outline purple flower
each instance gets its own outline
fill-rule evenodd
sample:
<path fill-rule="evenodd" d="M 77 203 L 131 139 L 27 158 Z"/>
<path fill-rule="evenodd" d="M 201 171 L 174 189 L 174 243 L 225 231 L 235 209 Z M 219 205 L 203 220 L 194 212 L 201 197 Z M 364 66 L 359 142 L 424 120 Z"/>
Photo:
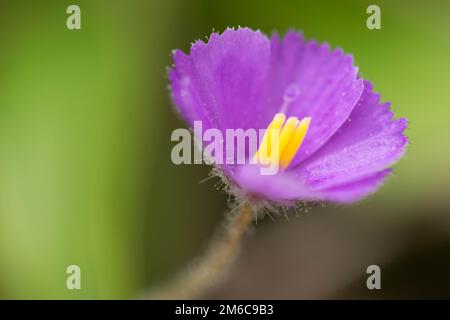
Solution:
<path fill-rule="evenodd" d="M 191 127 L 196 120 L 202 121 L 204 129 L 217 128 L 223 132 L 229 128 L 256 129 L 266 129 L 276 119 L 276 115 L 282 113 L 281 134 L 291 120 L 293 125 L 289 137 L 293 140 L 295 130 L 301 131 L 296 145 L 289 139 L 290 151 L 283 149 L 280 158 L 282 169 L 276 175 L 262 175 L 256 165 L 222 164 L 220 168 L 231 184 L 236 193 L 255 199 L 267 200 L 285 204 L 306 200 L 320 200 L 346 203 L 358 200 L 375 191 L 391 171 L 389 167 L 403 155 L 408 141 L 403 132 L 408 124 L 404 118 L 394 120 L 389 103 L 380 103 L 380 95 L 373 92 L 371 83 L 359 77 L 352 56 L 344 54 L 340 49 L 331 50 L 328 44 L 304 40 L 301 34 L 290 31 L 282 40 L 275 34 L 271 40 L 260 32 L 245 28 L 228 29 L 221 34 L 213 33 L 207 43 L 200 41 L 193 43 L 189 56 L 177 49 L 174 53 L 174 66 L 169 72 L 173 99 L 181 114 Z M 248 153 L 247 158 L 255 156 Z"/>

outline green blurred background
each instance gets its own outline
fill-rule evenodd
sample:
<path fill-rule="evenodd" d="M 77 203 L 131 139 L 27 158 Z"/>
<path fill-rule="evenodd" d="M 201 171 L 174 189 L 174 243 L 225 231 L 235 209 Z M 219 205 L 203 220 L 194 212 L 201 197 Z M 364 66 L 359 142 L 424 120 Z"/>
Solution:
<path fill-rule="evenodd" d="M 356 205 L 318 207 L 290 219 L 263 220 L 245 243 L 239 260 L 225 283 L 207 293 L 206 298 L 450 298 L 450 124 L 450 3 L 446 1 L 300 1 L 225 0 L 42 1 L 5 1 L 0 6 L 0 299 L 61 298 L 134 298 L 143 290 L 167 279 L 204 249 L 226 209 L 226 196 L 215 190 L 214 181 L 198 184 L 209 174 L 206 166 L 174 166 L 170 160 L 170 131 L 184 125 L 174 111 L 168 95 L 166 69 L 171 64 L 170 51 L 176 47 L 188 51 L 191 42 L 231 26 L 247 26 L 270 33 L 275 30 L 283 33 L 292 28 L 302 30 L 306 37 L 328 42 L 353 54 L 362 76 L 373 82 L 385 101 L 391 101 L 396 115 L 407 117 L 411 123 L 407 133 L 412 142 L 406 155 L 396 167 L 396 173 L 377 194 Z M 366 290 L 366 267 L 371 264 L 380 265 L 382 272 L 382 291 Z M 81 290 L 66 290 L 66 267 L 72 264 L 81 266 Z M 370 3 L 381 6 L 381 30 L 368 30 L 366 8 Z M 81 7 L 81 30 L 68 30 L 66 9 L 72 3 Z"/>

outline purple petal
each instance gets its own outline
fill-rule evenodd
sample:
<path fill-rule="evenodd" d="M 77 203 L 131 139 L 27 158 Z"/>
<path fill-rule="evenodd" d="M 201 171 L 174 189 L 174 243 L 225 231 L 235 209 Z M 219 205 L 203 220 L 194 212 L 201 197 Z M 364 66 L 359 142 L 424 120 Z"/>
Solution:
<path fill-rule="evenodd" d="M 392 120 L 393 113 L 389 111 L 389 103 L 379 104 L 380 96 L 372 91 L 372 86 L 369 81 L 364 81 L 365 87 L 362 97 L 346 122 L 330 140 L 317 152 L 311 157 L 292 170 L 296 170 L 300 180 L 314 190 L 319 190 L 339 185 L 365 177 L 388 167 L 403 155 L 408 139 L 402 134 L 408 124 L 405 119 Z"/>
<path fill-rule="evenodd" d="M 391 171 L 390 169 L 387 169 L 368 176 L 359 180 L 338 186 L 336 186 L 320 191 L 321 197 L 323 199 L 331 202 L 342 203 L 349 203 L 354 202 L 360 200 L 370 194 L 375 192 L 380 186 L 385 178 Z"/>
<path fill-rule="evenodd" d="M 179 50 L 175 50 L 173 55 L 174 63 L 174 68 L 169 69 L 169 77 L 171 84 L 171 89 L 172 97 L 179 111 L 189 124 L 192 127 L 195 120 L 202 120 L 207 121 L 208 125 L 210 122 L 206 118 L 207 111 L 205 107 L 207 97 L 205 92 L 199 84 L 199 77 L 194 67 L 190 57 Z"/>
<path fill-rule="evenodd" d="M 228 29 L 221 34 L 213 33 L 207 44 L 198 40 L 191 48 L 190 56 L 186 56 L 178 51 L 174 54 L 175 66 L 170 72 L 174 99 L 182 114 L 192 124 L 192 120 L 203 120 L 223 131 L 227 128 L 240 128 L 244 129 L 265 127 L 276 111 L 265 109 L 265 94 L 267 90 L 270 61 L 270 42 L 268 38 L 258 31 L 253 31 L 247 28 L 241 28 L 237 30 Z"/>
<path fill-rule="evenodd" d="M 289 32 L 281 42 L 276 34 L 272 39 L 271 99 L 270 104 L 274 106 L 281 106 L 283 102 L 283 97 L 294 92 L 294 98 L 285 109 L 288 116 L 292 115 L 301 118 L 308 116 L 312 119 L 308 134 L 301 148 L 290 166 L 294 166 L 309 156 L 322 146 L 343 124 L 355 106 L 363 91 L 363 84 L 357 73 L 357 68 L 353 66 L 353 56 L 345 55 L 340 49 L 330 50 L 328 44 L 320 44 L 314 41 L 304 41 L 301 35 L 295 32 Z"/>
<path fill-rule="evenodd" d="M 238 184 L 240 192 L 248 196 L 252 196 L 278 202 L 286 202 L 298 200 L 314 200 L 318 195 L 313 193 L 303 186 L 301 184 L 297 177 L 290 173 L 280 172 L 274 175 L 262 175 L 259 166 L 255 165 L 248 165 L 244 166 L 240 166 L 237 171 L 233 175 L 233 181 Z"/>
<path fill-rule="evenodd" d="M 363 178 L 321 190 L 312 190 L 302 184 L 296 176 L 290 172 L 280 172 L 275 175 L 261 175 L 258 166 L 242 166 L 236 172 L 233 177 L 234 182 L 238 184 L 240 192 L 246 195 L 273 201 L 287 205 L 291 205 L 296 201 L 302 201 L 306 200 L 313 201 L 327 201 L 337 203 L 348 203 L 357 201 L 376 191 L 380 186 L 384 178 L 392 171 L 388 169 L 373 173 Z"/>

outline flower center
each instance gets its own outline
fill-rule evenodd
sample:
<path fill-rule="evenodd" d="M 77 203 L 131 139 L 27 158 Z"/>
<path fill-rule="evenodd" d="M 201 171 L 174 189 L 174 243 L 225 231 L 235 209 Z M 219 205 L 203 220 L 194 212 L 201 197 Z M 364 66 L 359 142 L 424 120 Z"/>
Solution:
<path fill-rule="evenodd" d="M 267 128 L 258 150 L 254 156 L 254 162 L 266 165 L 280 164 L 279 165 L 282 169 L 286 169 L 290 164 L 303 142 L 309 127 L 311 119 L 310 117 L 304 117 L 301 121 L 296 117 L 290 117 L 285 121 L 286 117 L 284 113 L 277 113 Z"/>

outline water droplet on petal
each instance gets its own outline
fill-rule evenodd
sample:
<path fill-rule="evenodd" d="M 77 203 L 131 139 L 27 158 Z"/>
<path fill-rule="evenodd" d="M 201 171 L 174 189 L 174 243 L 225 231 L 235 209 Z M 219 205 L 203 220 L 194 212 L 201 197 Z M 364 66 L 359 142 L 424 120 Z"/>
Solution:
<path fill-rule="evenodd" d="M 298 85 L 294 84 L 291 84 L 285 89 L 283 99 L 286 102 L 290 102 L 294 100 L 298 97 L 300 93 L 300 89 Z"/>

